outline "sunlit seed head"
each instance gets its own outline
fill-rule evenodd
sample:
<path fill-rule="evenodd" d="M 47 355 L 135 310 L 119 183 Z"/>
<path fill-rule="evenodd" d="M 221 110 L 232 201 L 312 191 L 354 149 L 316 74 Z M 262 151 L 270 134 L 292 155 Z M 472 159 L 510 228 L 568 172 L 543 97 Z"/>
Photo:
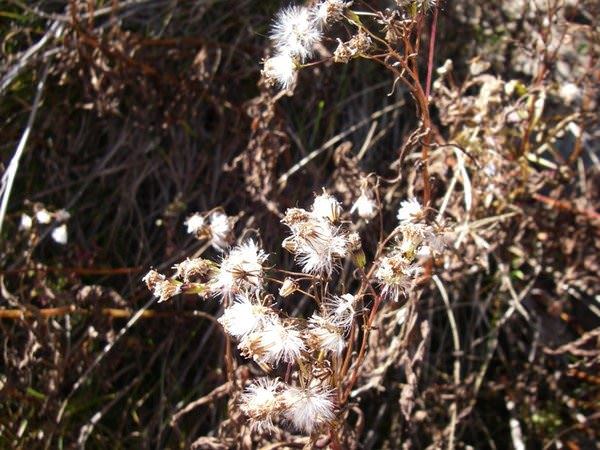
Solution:
<path fill-rule="evenodd" d="M 270 431 L 273 427 L 273 423 L 283 406 L 280 396 L 280 392 L 282 388 L 282 383 L 277 379 L 272 379 L 264 377 L 252 381 L 246 388 L 240 399 L 240 410 L 249 418 L 252 429 L 259 432 Z"/>
<path fill-rule="evenodd" d="M 310 434 L 319 427 L 334 420 L 335 416 L 333 399 L 331 392 L 319 386 L 309 386 L 304 388 L 289 386 L 282 391 L 282 397 L 286 408 L 284 412 L 284 417 L 298 430 Z"/>
<path fill-rule="evenodd" d="M 299 64 L 296 58 L 288 53 L 278 53 L 278 54 L 264 61 L 262 73 L 267 80 L 285 89 L 290 89 L 294 84 L 297 78 Z"/>
<path fill-rule="evenodd" d="M 271 31 L 271 38 L 278 53 L 288 55 L 299 58 L 301 62 L 313 54 L 315 44 L 319 42 L 321 38 L 321 33 L 309 9 L 301 6 L 290 6 L 281 10 L 277 15 Z"/>
<path fill-rule="evenodd" d="M 341 206 L 337 199 L 333 196 L 325 192 L 317 196 L 316 196 L 312 206 L 312 211 L 315 216 L 322 218 L 327 218 L 333 223 L 338 221 L 342 212 Z"/>
<path fill-rule="evenodd" d="M 364 219 L 368 221 L 374 218 L 377 214 L 378 210 L 377 205 L 374 199 L 370 198 L 366 193 L 362 193 L 358 198 L 352 207 L 351 212 L 356 212 L 360 218 Z"/>
<path fill-rule="evenodd" d="M 224 310 L 223 314 L 218 320 L 228 334 L 240 340 L 247 335 L 258 330 L 261 330 L 271 314 L 271 310 L 264 306 L 252 303 L 248 296 L 244 294 L 239 294 L 232 305 Z"/>
<path fill-rule="evenodd" d="M 209 226 L 211 238 L 211 245 L 216 249 L 222 251 L 226 249 L 233 240 L 233 220 L 225 214 L 219 211 L 211 213 L 209 220 Z"/>
<path fill-rule="evenodd" d="M 185 220 L 184 224 L 187 229 L 187 233 L 192 234 L 198 235 L 198 234 L 206 229 L 206 221 L 203 215 L 199 213 L 194 213 Z"/>
<path fill-rule="evenodd" d="M 397 218 L 401 223 L 406 222 L 416 222 L 420 220 L 424 217 L 424 210 L 419 201 L 414 198 L 410 198 L 410 199 L 402 201 L 399 209 L 397 214 Z"/>

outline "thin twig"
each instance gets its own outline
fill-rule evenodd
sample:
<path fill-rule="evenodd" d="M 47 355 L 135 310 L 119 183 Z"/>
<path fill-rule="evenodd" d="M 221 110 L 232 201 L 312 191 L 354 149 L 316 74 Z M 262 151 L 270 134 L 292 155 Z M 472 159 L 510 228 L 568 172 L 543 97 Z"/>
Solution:
<path fill-rule="evenodd" d="M 19 167 L 20 160 L 26 146 L 33 126 L 48 73 L 49 65 L 47 64 L 44 69 L 38 85 L 31 111 L 27 123 L 25 130 L 22 135 L 14 155 L 10 162 L 8 167 L 2 178 L 0 190 L 1 203 L 0 206 L 0 234 L 1 232 L 7 208 L 15 177 Z"/>

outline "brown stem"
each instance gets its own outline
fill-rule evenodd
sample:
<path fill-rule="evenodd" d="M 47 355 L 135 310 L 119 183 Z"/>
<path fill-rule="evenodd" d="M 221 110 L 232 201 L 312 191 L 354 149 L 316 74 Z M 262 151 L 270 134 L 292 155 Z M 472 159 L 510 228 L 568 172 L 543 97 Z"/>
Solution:
<path fill-rule="evenodd" d="M 365 328 L 361 345 L 357 359 L 355 363 L 355 367 L 342 398 L 342 403 L 346 402 L 350 394 L 352 389 L 358 378 L 362 364 L 365 357 L 367 344 L 371 328 L 377 313 L 382 300 L 381 296 L 376 296 L 368 319 Z"/>

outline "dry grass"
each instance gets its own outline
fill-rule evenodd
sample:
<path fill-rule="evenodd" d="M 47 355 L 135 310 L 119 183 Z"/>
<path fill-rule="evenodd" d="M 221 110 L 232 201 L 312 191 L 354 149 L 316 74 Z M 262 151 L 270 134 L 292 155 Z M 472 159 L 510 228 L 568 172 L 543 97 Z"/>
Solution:
<path fill-rule="evenodd" d="M 256 448 L 269 442 L 301 448 L 307 440 L 286 430 L 272 436 L 252 436 L 234 405 L 241 385 L 259 369 L 236 357 L 236 383 L 228 383 L 224 362 L 224 335 L 214 318 L 220 314 L 218 301 L 185 296 L 157 306 L 139 280 L 151 265 L 163 270 L 204 248 L 184 233 L 183 221 L 189 213 L 221 206 L 231 215 L 238 215 L 237 234 L 257 229 L 274 262 L 292 264 L 278 248 L 283 229 L 279 217 L 287 207 L 306 204 L 323 185 L 349 204 L 358 196 L 358 175 L 373 172 L 390 181 L 382 185 L 383 225 L 391 230 L 399 201 L 423 190 L 414 101 L 402 87 L 392 91 L 392 79 L 384 69 L 364 60 L 345 65 L 326 63 L 303 70 L 294 96 L 274 99 L 276 92 L 258 83 L 261 58 L 266 57 L 267 29 L 279 2 L 223 1 L 170 2 L 165 0 L 98 2 L 6 1 L 0 9 L 3 44 L 0 71 L 2 162 L 7 168 L 27 125 L 39 81 L 47 70 L 40 103 L 17 170 L 2 230 L 0 313 L 2 356 L 0 368 L 0 448 L 188 448 Z M 592 27 L 599 11 L 595 1 L 580 1 L 554 10 L 519 12 L 519 2 L 505 1 L 492 5 L 451 1 L 441 9 L 435 66 L 451 57 L 455 69 L 432 90 L 433 139 L 429 165 L 433 205 L 460 228 L 451 253 L 434 266 L 434 277 L 409 299 L 420 319 L 399 331 L 396 304 L 390 304 L 380 313 L 362 375 L 345 416 L 353 428 L 347 439 L 359 448 L 593 448 L 598 437 L 600 289 L 599 210 L 598 32 Z M 52 226 L 35 226 L 30 233 L 18 229 L 21 213 L 31 214 L 43 205 L 49 210 L 68 209 L 69 244 L 61 247 L 50 239 Z M 568 104 L 559 88 L 569 81 L 580 87 L 580 97 Z M 491 65 L 479 74 L 469 70 L 475 56 Z M 377 228 L 365 235 L 365 247 L 376 247 Z M 512 79 L 520 81 L 512 95 L 503 87 Z M 502 82 L 501 92 L 493 92 L 493 77 Z M 483 170 L 493 161 L 496 174 Z M 513 110 L 525 115 L 511 121 Z"/>

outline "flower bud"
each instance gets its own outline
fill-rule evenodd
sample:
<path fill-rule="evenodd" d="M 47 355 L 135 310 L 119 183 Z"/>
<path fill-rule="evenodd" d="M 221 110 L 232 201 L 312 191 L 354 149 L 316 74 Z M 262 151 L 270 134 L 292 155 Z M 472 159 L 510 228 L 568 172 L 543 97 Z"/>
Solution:
<path fill-rule="evenodd" d="M 279 295 L 282 297 L 287 297 L 293 293 L 298 289 L 298 284 L 292 279 L 288 277 L 284 280 L 283 284 L 279 290 Z"/>

